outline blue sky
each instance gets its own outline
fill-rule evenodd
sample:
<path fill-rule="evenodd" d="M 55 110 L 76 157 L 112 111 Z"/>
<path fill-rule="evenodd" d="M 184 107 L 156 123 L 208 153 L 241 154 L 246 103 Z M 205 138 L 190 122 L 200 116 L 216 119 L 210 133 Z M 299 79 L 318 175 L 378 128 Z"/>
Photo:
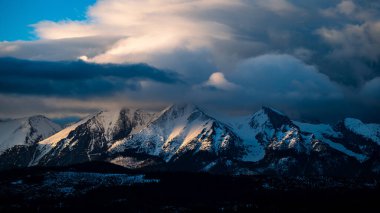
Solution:
<path fill-rule="evenodd" d="M 86 18 L 86 8 L 95 2 L 95 0 L 23 0 L 0 0 L 0 41 L 30 40 L 34 40 L 37 39 L 33 32 L 33 28 L 29 26 L 43 20 L 57 21 L 64 20 L 82 20 Z"/>

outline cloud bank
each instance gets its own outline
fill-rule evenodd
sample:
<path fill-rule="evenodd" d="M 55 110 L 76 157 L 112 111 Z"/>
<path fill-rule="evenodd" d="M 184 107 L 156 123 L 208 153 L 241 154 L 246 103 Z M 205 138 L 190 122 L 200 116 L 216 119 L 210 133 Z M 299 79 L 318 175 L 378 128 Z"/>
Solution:
<path fill-rule="evenodd" d="M 180 81 L 177 74 L 163 71 L 143 64 L 121 65 L 105 64 L 107 65 L 90 64 L 79 61 L 73 62 L 47 62 L 20 60 L 11 58 L 0 58 L 0 93 L 9 94 L 23 94 L 50 96 L 88 98 L 95 96 L 103 96 L 108 95 L 128 89 L 135 91 L 140 90 L 142 81 L 153 81 L 172 84 Z"/>

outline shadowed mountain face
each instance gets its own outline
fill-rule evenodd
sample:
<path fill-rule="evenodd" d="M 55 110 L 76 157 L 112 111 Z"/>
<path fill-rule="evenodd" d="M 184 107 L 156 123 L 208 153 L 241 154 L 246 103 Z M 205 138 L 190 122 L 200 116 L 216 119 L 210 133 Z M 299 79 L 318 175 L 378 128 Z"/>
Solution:
<path fill-rule="evenodd" d="M 9 148 L 0 155 L 0 163 L 1 169 L 5 169 L 38 165 L 43 166 L 61 166 L 92 161 L 107 161 L 129 168 L 136 168 L 150 170 L 188 171 L 198 172 L 202 171 L 227 174 L 262 174 L 351 176 L 366 175 L 380 172 L 380 124 L 365 124 L 358 120 L 349 118 L 333 126 L 326 124 L 310 124 L 293 121 L 277 110 L 265 107 L 252 115 L 237 120 L 224 122 L 210 116 L 196 106 L 188 104 L 177 104 L 169 107 L 158 113 L 148 113 L 141 110 L 122 109 L 117 111 L 102 112 L 89 116 L 78 122 L 39 142 L 20 144 Z"/>

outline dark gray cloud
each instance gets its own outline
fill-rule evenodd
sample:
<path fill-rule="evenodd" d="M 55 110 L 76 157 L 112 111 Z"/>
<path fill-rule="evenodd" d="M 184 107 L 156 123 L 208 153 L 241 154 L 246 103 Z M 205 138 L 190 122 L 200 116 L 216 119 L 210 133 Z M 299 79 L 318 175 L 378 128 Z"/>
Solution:
<path fill-rule="evenodd" d="M 266 100 L 271 99 L 278 101 L 282 100 L 305 99 L 315 100 L 334 99 L 342 97 L 342 92 L 337 84 L 331 81 L 326 75 L 319 73 L 317 69 L 314 66 L 308 65 L 296 58 L 289 55 L 264 55 L 254 58 L 248 59 L 239 63 L 235 71 L 228 74 L 232 82 L 243 87 L 245 92 L 254 97 Z"/>
<path fill-rule="evenodd" d="M 62 62 L 51 62 L 22 60 L 11 58 L 0 58 L 0 93 L 7 94 L 23 94 L 40 95 L 64 97 L 85 97 L 109 95 L 113 93 L 122 91 L 126 89 L 135 90 L 140 89 L 140 81 L 147 80 L 170 84 L 180 82 L 177 74 L 171 72 L 160 70 L 144 64 L 119 65 L 111 64 L 91 64 L 80 61 Z"/>

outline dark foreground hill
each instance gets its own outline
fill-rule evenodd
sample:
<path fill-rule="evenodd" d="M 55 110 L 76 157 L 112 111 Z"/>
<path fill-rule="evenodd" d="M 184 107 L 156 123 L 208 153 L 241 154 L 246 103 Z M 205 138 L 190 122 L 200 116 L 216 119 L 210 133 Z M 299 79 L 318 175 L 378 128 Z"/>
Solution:
<path fill-rule="evenodd" d="M 17 211 L 30 212 L 108 212 L 112 211 L 125 212 L 281 212 L 291 211 L 296 212 L 325 212 L 334 209 L 341 211 L 365 211 L 378 208 L 378 199 L 380 192 L 378 183 L 380 179 L 376 177 L 346 178 L 332 177 L 307 177 L 295 176 L 291 177 L 267 176 L 228 176 L 205 173 L 145 173 L 138 171 L 134 171 L 106 163 L 94 162 L 58 168 L 46 168 L 36 167 L 20 170 L 11 170 L 0 173 L 0 212 L 13 212 Z"/>

